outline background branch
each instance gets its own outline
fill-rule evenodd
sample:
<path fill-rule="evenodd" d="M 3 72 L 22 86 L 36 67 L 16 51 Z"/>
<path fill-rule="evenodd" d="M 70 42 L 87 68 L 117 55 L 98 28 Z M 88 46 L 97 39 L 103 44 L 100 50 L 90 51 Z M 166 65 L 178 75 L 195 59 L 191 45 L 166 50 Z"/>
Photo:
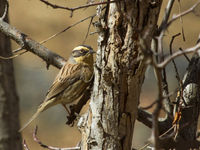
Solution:
<path fill-rule="evenodd" d="M 10 25 L 2 20 L 0 20 L 0 30 L 1 32 L 9 37 L 19 44 L 22 47 L 30 52 L 31 52 L 43 59 L 47 64 L 47 66 L 52 65 L 58 68 L 60 68 L 65 64 L 66 60 L 62 57 L 53 52 L 52 52 L 47 48 L 37 42 L 33 40 L 29 37 L 15 28 Z"/>
<path fill-rule="evenodd" d="M 36 125 L 34 132 L 33 133 L 33 137 L 34 141 L 38 143 L 41 147 L 51 150 L 80 150 L 80 147 L 75 147 L 65 148 L 61 148 L 45 145 L 47 144 L 44 144 L 38 139 L 37 134 L 38 127 Z"/>
<path fill-rule="evenodd" d="M 55 9 L 62 9 L 66 10 L 71 11 L 71 18 L 72 16 L 74 11 L 80 9 L 91 7 L 93 6 L 105 4 L 117 2 L 115 0 L 111 1 L 99 2 L 95 3 L 91 3 L 84 5 L 72 8 L 68 7 L 61 6 L 54 4 L 51 3 L 45 0 L 39 0 L 42 2 L 46 4 L 46 5 L 51 7 Z"/>
<path fill-rule="evenodd" d="M 28 146 L 25 140 L 23 140 L 23 145 L 25 150 L 29 150 Z"/>
<path fill-rule="evenodd" d="M 176 20 L 194 11 L 196 7 L 200 4 L 200 0 L 191 7 L 185 11 L 177 15 L 173 15 L 172 19 L 168 22 L 166 27 L 167 27 Z"/>

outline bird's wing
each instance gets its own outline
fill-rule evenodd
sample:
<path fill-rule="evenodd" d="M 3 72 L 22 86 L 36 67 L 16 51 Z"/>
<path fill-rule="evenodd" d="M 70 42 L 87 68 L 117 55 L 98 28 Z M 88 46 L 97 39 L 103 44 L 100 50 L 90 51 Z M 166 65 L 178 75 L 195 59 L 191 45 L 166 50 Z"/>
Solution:
<path fill-rule="evenodd" d="M 81 79 L 81 73 L 82 75 L 81 67 L 83 67 L 79 64 L 67 64 L 69 63 L 65 64 L 65 66 L 63 66 L 54 81 L 52 85 L 47 93 L 45 100 L 45 101 L 50 99 L 56 96 L 62 92 L 68 87 L 75 83 L 76 82 Z"/>

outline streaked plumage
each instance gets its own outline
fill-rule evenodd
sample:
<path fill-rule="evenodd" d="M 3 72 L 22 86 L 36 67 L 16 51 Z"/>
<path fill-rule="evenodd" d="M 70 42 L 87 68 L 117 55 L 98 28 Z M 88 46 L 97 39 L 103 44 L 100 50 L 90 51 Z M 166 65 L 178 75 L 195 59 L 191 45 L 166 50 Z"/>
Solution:
<path fill-rule="evenodd" d="M 62 67 L 55 79 L 52 85 L 47 93 L 46 97 L 42 104 L 38 107 L 37 111 L 31 118 L 19 131 L 21 131 L 25 128 L 42 112 L 50 107 L 55 105 L 58 104 L 62 104 L 63 106 L 76 100 L 83 94 L 85 89 L 87 88 L 93 76 L 93 54 L 94 52 L 91 47 L 85 45 L 81 45 L 73 49 L 72 53 L 66 64 Z"/>

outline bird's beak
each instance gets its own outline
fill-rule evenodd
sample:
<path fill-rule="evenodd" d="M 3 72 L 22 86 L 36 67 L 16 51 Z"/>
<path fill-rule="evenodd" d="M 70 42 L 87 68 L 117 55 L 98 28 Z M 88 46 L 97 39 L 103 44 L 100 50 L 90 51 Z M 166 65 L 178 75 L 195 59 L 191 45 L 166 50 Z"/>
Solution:
<path fill-rule="evenodd" d="M 89 53 L 91 54 L 96 53 L 93 49 L 90 49 Z"/>

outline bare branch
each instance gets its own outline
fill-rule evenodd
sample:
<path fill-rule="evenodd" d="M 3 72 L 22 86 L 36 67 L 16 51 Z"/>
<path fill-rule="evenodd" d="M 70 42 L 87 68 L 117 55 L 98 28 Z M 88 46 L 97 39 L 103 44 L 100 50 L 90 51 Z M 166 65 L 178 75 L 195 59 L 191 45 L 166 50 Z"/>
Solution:
<path fill-rule="evenodd" d="M 165 28 L 166 25 L 168 21 L 172 8 L 175 0 L 169 0 L 167 6 L 165 10 L 165 13 L 161 24 L 158 30 L 159 32 L 160 33 L 163 28 Z"/>
<path fill-rule="evenodd" d="M 185 35 L 183 25 L 183 19 L 184 18 L 180 17 L 181 27 L 181 29 L 183 41 L 185 41 Z M 178 5 L 179 3 L 178 7 L 179 5 L 178 9 L 179 7 L 179 13 L 183 12 L 181 10 L 181 4 L 180 0 L 178 0 Z"/>
<path fill-rule="evenodd" d="M 44 40 L 38 43 L 42 44 L 45 43 L 49 40 L 55 37 L 71 28 L 84 21 L 91 18 L 91 20 L 92 22 L 93 18 L 97 15 L 91 15 L 93 16 L 89 16 L 71 25 L 59 32 L 55 34 Z M 24 52 L 19 54 L 18 54 L 8 57 L 4 57 L 0 56 L 0 59 L 11 59 L 15 58 L 20 55 L 24 54 Z M 21 47 L 17 49 L 12 51 L 12 53 L 16 53 L 24 49 L 25 48 Z M 89 31 L 88 29 L 87 36 Z M 91 23 L 90 21 L 90 25 Z"/>
<path fill-rule="evenodd" d="M 28 37 L 28 36 L 18 30 L 2 20 L 0 20 L 0 30 L 1 32 L 9 37 L 19 44 L 21 47 L 35 54 L 44 60 L 48 64 L 52 65 L 58 68 L 60 68 L 65 64 L 66 60 L 60 56 L 55 53 L 52 52 L 48 49 L 42 45 Z"/>
<path fill-rule="evenodd" d="M 66 148 L 60 148 L 46 145 L 41 142 L 37 137 L 37 132 L 38 128 L 36 125 L 34 132 L 33 133 L 33 137 L 34 141 L 38 143 L 41 147 L 51 150 L 80 150 L 80 147 L 76 147 Z"/>
<path fill-rule="evenodd" d="M 152 128 L 152 114 L 140 108 L 138 108 L 138 113 L 137 120 L 141 122 L 145 125 L 150 128 Z"/>
<path fill-rule="evenodd" d="M 188 56 L 184 53 L 185 54 L 183 54 L 187 61 L 190 62 L 190 60 Z M 182 51 L 184 50 L 180 47 L 179 50 Z"/>
<path fill-rule="evenodd" d="M 94 18 L 93 16 L 90 21 L 86 35 L 84 40 L 83 43 L 84 44 L 89 34 L 90 28 L 92 24 L 92 22 Z"/>
<path fill-rule="evenodd" d="M 25 140 L 23 140 L 23 145 L 25 150 L 29 150 L 28 145 L 27 145 Z"/>
<path fill-rule="evenodd" d="M 200 4 L 200 0 L 191 7 L 187 10 L 177 15 L 173 15 L 172 19 L 168 22 L 166 27 L 167 27 L 176 20 L 183 16 L 184 16 L 194 11 L 196 7 Z"/>
<path fill-rule="evenodd" d="M 154 101 L 149 105 L 145 107 L 139 107 L 142 109 L 146 110 L 151 108 L 159 101 L 157 100 Z"/>
<path fill-rule="evenodd" d="M 169 62 L 175 58 L 184 54 L 193 53 L 197 52 L 200 47 L 200 43 L 197 44 L 193 47 L 186 49 L 182 51 L 178 51 L 174 53 L 170 56 L 167 57 L 164 61 L 157 65 L 158 68 L 164 68 Z"/>
<path fill-rule="evenodd" d="M 96 15 L 97 14 L 93 15 L 92 15 L 85 18 L 69 26 L 63 30 L 55 34 L 44 40 L 39 43 L 42 44 L 53 38 L 62 33 L 73 27 L 82 22 L 86 20 L 91 18 L 92 20 Z"/>
<path fill-rule="evenodd" d="M 17 57 L 26 53 L 28 51 L 26 50 L 22 52 L 9 57 L 6 57 L 0 56 L 0 59 L 6 60 L 13 59 Z"/>
<path fill-rule="evenodd" d="M 21 47 L 20 48 L 13 50 L 12 53 L 16 53 L 24 49 Z"/>
<path fill-rule="evenodd" d="M 180 76 L 178 72 L 178 69 L 174 60 L 175 59 L 172 59 L 172 63 L 173 63 L 176 75 L 176 77 L 178 81 L 178 83 L 182 82 L 181 81 Z M 175 38 L 181 35 L 181 33 L 179 33 L 174 35 L 173 35 L 171 40 L 170 43 L 170 53 L 172 56 L 172 48 L 173 42 Z M 179 84 L 179 85 L 180 85 L 181 84 Z"/>
<path fill-rule="evenodd" d="M 113 1 L 99 2 L 95 3 L 91 3 L 84 5 L 72 8 L 68 7 L 61 6 L 53 4 L 45 0 L 39 0 L 42 2 L 49 6 L 50 6 L 55 9 L 62 9 L 66 10 L 71 11 L 71 17 L 73 15 L 73 11 L 84 8 L 86 8 L 98 5 L 106 4 L 118 2 L 114 0 Z"/>

